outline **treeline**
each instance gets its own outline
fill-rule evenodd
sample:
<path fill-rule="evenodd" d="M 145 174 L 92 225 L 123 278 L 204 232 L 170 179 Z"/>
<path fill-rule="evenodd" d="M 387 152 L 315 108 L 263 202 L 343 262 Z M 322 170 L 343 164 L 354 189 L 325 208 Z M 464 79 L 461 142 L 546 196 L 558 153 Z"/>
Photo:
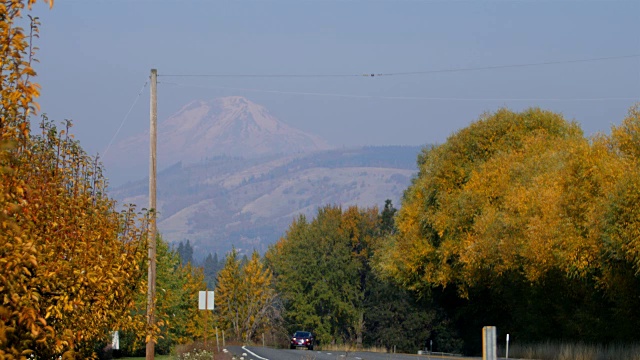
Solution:
<path fill-rule="evenodd" d="M 255 250 L 249 259 L 234 249 L 223 259 L 215 280 L 215 309 L 207 331 L 224 331 L 226 338 L 247 343 L 261 343 L 264 339 L 269 345 L 287 346 L 290 334 L 299 329 L 314 331 L 320 344 L 336 344 L 357 347 L 377 347 L 412 352 L 418 348 L 426 348 L 429 341 L 434 341 L 440 351 L 460 351 L 462 342 L 456 335 L 444 310 L 428 297 L 419 297 L 396 284 L 392 279 L 383 277 L 379 270 L 375 269 L 377 252 L 395 231 L 394 220 L 395 209 L 388 199 L 385 208 L 379 213 L 377 208 L 363 209 L 354 206 L 344 210 L 338 206 L 326 206 L 319 209 L 317 217 L 309 221 L 302 215 L 294 222 L 286 235 L 262 257 Z M 193 260 L 190 241 L 180 243 L 170 251 L 180 264 L 174 263 L 173 268 L 177 269 Z M 218 256 L 209 254 L 198 271 L 207 273 L 206 265 Z M 175 317 L 172 325 L 166 328 L 170 333 L 178 320 L 189 323 L 187 317 Z M 158 287 L 165 288 L 160 277 Z M 176 335 L 167 335 L 168 339 L 175 339 Z M 179 270 L 173 276 L 183 276 Z M 164 266 L 159 259 L 159 268 Z M 145 350 L 139 346 L 137 352 Z"/>
<path fill-rule="evenodd" d="M 418 160 L 419 172 L 405 193 L 400 211 L 396 215 L 389 201 L 379 215 L 377 209 L 321 207 L 313 220 L 300 215 L 291 225 L 285 235 L 265 253 L 264 263 L 272 273 L 285 331 L 308 330 L 315 332 L 320 342 L 385 347 L 413 351 L 432 343 L 436 351 L 480 353 L 480 328 L 491 324 L 521 343 L 551 340 L 606 343 L 637 342 L 640 317 L 640 211 L 640 109 L 634 106 L 620 126 L 613 127 L 610 135 L 585 136 L 577 124 L 551 112 L 533 108 L 520 113 L 503 109 L 487 115 L 451 136 L 444 144 L 425 148 Z"/>
<path fill-rule="evenodd" d="M 194 267 L 202 269 L 204 276 L 204 280 L 207 289 L 213 290 L 216 285 L 218 272 L 223 268 L 226 261 L 226 256 L 220 259 L 217 253 L 210 253 L 202 259 L 198 259 L 194 257 L 194 249 L 189 239 L 178 242 L 177 246 L 173 245 L 172 249 L 177 255 L 182 266 L 189 264 Z M 246 255 L 242 255 L 241 263 L 246 264 L 249 260 Z"/>

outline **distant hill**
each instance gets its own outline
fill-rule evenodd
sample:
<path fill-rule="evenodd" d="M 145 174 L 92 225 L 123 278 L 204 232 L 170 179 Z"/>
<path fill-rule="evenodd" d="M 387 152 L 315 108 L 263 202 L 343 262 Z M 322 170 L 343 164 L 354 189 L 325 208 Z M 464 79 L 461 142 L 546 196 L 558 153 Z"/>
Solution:
<path fill-rule="evenodd" d="M 291 221 L 301 213 L 313 217 L 318 207 L 328 204 L 368 206 L 383 206 L 386 199 L 391 199 L 396 206 L 417 170 L 416 159 L 422 147 L 407 147 L 385 146 L 327 150 L 304 154 L 284 155 L 271 155 L 249 158 L 218 156 L 193 164 L 179 162 L 158 174 L 158 190 L 159 230 L 167 241 L 174 242 L 190 239 L 198 255 L 204 256 L 210 252 L 225 253 L 233 246 L 244 252 L 249 252 L 255 249 L 262 251 L 284 234 Z M 144 208 L 148 203 L 148 180 L 141 180 L 123 185 L 110 191 L 110 195 L 123 203 L 135 203 Z"/>

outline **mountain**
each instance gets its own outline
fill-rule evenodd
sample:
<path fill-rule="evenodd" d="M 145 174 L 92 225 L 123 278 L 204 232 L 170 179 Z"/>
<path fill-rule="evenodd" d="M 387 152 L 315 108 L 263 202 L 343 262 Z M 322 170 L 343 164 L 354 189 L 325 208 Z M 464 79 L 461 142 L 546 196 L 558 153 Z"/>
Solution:
<path fill-rule="evenodd" d="M 158 125 L 158 168 L 163 170 L 158 173 L 157 186 L 158 227 L 163 237 L 171 243 L 189 239 L 197 254 L 204 256 L 210 252 L 225 253 L 233 246 L 246 253 L 255 249 L 262 251 L 282 236 L 294 218 L 302 214 L 312 218 L 319 207 L 329 204 L 360 207 L 383 206 L 386 199 L 391 199 L 396 206 L 416 170 L 416 159 L 420 147 L 363 147 L 351 149 L 332 149 L 322 139 L 293 128 L 270 115 L 267 109 L 244 98 L 235 96 L 206 101 L 200 100 L 191 102 Z M 148 132 L 122 140 L 103 158 L 112 184 L 115 174 L 126 174 L 129 179 L 139 179 L 109 190 L 110 196 L 122 204 L 135 204 L 141 208 L 148 206 Z"/>
<path fill-rule="evenodd" d="M 362 207 L 383 206 L 386 199 L 390 199 L 399 207 L 401 197 L 417 170 L 416 159 L 421 147 L 400 147 L 388 146 L 327 150 L 304 154 L 276 155 L 248 158 L 223 156 L 213 157 L 198 163 L 177 163 L 158 174 L 158 228 L 163 237 L 170 242 L 189 240 L 194 245 L 195 253 L 205 257 L 209 252 L 226 253 L 233 246 L 246 254 L 255 249 L 261 252 L 283 235 L 293 219 L 302 214 L 310 218 L 316 215 L 317 208 L 329 204 L 336 204 L 345 207 L 355 205 Z M 133 203 L 145 208 L 148 203 L 148 180 L 141 180 L 123 185 L 110 191 L 110 195 L 123 204 Z"/>
<path fill-rule="evenodd" d="M 209 101 L 199 100 L 187 104 L 176 113 L 158 124 L 158 169 L 180 161 L 190 163 L 217 156 L 238 156 L 247 158 L 281 154 L 296 154 L 329 149 L 330 147 L 324 140 L 287 125 L 270 114 L 267 109 L 243 97 L 235 96 L 214 99 Z M 129 176 L 143 177 L 148 167 L 149 131 L 127 138 L 115 144 L 103 159 L 112 180 L 122 180 L 117 174 L 125 173 Z"/>

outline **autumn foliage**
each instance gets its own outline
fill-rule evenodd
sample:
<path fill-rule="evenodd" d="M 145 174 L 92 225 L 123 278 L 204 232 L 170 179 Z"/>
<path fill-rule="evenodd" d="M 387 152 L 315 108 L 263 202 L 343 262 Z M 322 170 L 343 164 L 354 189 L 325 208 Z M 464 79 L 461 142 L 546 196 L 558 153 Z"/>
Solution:
<path fill-rule="evenodd" d="M 238 252 L 234 248 L 227 256 L 224 266 L 218 274 L 215 292 L 215 322 L 217 327 L 226 332 L 230 338 L 248 343 L 259 340 L 259 336 L 266 333 L 271 335 L 280 324 L 281 318 L 279 303 L 273 283 L 273 277 L 271 272 L 263 263 L 258 253 L 254 251 L 250 259 L 244 264 L 238 257 Z"/>
<path fill-rule="evenodd" d="M 485 316 L 486 320 L 517 328 L 531 338 L 553 336 L 593 341 L 632 340 L 635 336 L 631 325 L 638 316 L 638 275 L 640 271 L 640 218 L 637 205 L 640 200 L 639 174 L 640 120 L 638 108 L 634 107 L 621 125 L 612 129 L 611 136 L 600 135 L 586 138 L 576 123 L 566 121 L 561 115 L 537 109 L 517 113 L 504 109 L 484 116 L 470 126 L 455 133 L 444 144 L 424 149 L 419 159 L 419 173 L 407 191 L 397 218 L 398 231 L 392 248 L 382 265 L 387 272 L 412 289 L 423 292 L 433 289 L 454 289 L 477 312 L 490 312 L 493 305 L 497 312 Z M 526 322 L 536 314 L 545 316 L 534 320 L 539 327 Z"/>
<path fill-rule="evenodd" d="M 482 325 L 495 325 L 526 340 L 571 339 L 596 342 L 637 341 L 640 313 L 640 106 L 633 107 L 620 125 L 612 127 L 611 134 L 585 137 L 579 126 L 555 113 L 532 108 L 519 113 L 504 109 L 488 114 L 449 137 L 444 144 L 425 148 L 418 159 L 418 173 L 406 191 L 398 214 L 389 202 L 381 215 L 376 208 L 328 206 L 319 208 L 316 218 L 297 217 L 281 239 L 271 247 L 263 260 L 256 252 L 244 263 L 233 249 L 217 278 L 215 323 L 204 325 L 204 313 L 196 310 L 196 293 L 204 288 L 204 273 L 181 263 L 167 245 L 160 240 L 158 321 L 153 330 L 145 328 L 144 310 L 147 217 L 131 207 L 119 212 L 106 193 L 106 183 L 99 160 L 86 154 L 70 133 L 71 121 L 59 128 L 44 116 L 35 121 L 39 86 L 33 82 L 38 19 L 23 15 L 37 0 L 1 0 L 0 5 L 0 359 L 53 358 L 73 359 L 95 357 L 96 344 L 105 344 L 112 330 L 126 330 L 133 336 L 154 333 L 162 351 L 169 352 L 172 346 L 213 335 L 214 324 L 241 342 L 257 341 L 260 334 L 312 329 L 320 342 L 394 347 L 402 337 L 401 347 L 409 351 L 434 339 L 441 349 L 461 349 L 459 335 L 474 342 Z M 31 120 L 40 125 L 32 132 Z"/>
<path fill-rule="evenodd" d="M 36 1 L 3 1 L 0 5 L 0 43 L 1 47 L 0 82 L 0 162 L 0 359 L 18 359 L 33 356 L 40 358 L 86 358 L 92 356 L 94 343 L 106 339 L 112 330 L 144 326 L 142 322 L 129 316 L 137 293 L 144 288 L 141 265 L 146 250 L 144 217 L 140 217 L 133 209 L 117 212 L 113 201 L 105 195 L 106 185 L 99 162 L 86 154 L 69 133 L 71 122 L 66 122 L 63 130 L 59 130 L 43 115 L 39 132 L 32 133 L 29 120 L 38 108 L 34 100 L 38 95 L 38 86 L 30 80 L 36 75 L 31 65 L 35 49 L 31 42 L 37 34 L 38 20 L 32 17 L 29 31 L 25 33 L 17 24 L 24 22 L 22 12 Z"/>

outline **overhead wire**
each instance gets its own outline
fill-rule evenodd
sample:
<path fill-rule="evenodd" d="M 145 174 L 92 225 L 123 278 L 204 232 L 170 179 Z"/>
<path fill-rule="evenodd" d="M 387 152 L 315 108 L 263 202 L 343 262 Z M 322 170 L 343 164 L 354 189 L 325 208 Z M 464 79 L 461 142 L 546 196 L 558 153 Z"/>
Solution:
<path fill-rule="evenodd" d="M 502 69 L 528 67 L 554 65 L 591 62 L 614 60 L 634 58 L 640 58 L 640 54 L 633 54 L 629 55 L 580 59 L 550 61 L 531 63 L 513 64 L 473 67 L 467 67 L 443 69 L 401 72 L 377 73 L 343 74 L 321 74 L 317 73 L 303 74 L 204 74 L 158 74 L 158 77 L 210 77 L 243 78 L 326 78 L 349 77 L 377 77 L 421 75 L 441 73 L 447 73 L 477 71 Z"/>
<path fill-rule="evenodd" d="M 635 58 L 640 58 L 639 54 L 582 59 L 551 61 L 531 63 L 460 68 L 405 72 L 352 74 L 158 74 L 158 77 L 227 77 L 246 78 L 250 77 L 275 78 L 307 78 L 368 77 L 393 76 L 403 76 L 475 71 L 553 65 Z M 366 99 L 397 100 L 451 101 L 631 101 L 639 100 L 635 97 L 605 97 L 583 98 L 480 98 L 458 97 L 431 97 L 409 96 L 390 96 L 368 95 L 333 93 L 290 91 L 249 88 L 216 86 L 208 86 L 161 81 L 157 83 L 185 87 L 190 87 L 210 89 L 242 91 L 279 94 L 334 97 Z M 147 85 L 147 79 L 138 93 L 115 133 L 109 142 L 102 155 L 105 156 L 120 132 Z"/>
<path fill-rule="evenodd" d="M 104 151 L 102 155 L 102 156 L 106 156 L 113 142 L 117 137 L 123 126 L 127 120 L 134 107 L 135 106 L 147 85 L 149 81 L 150 80 L 147 80 L 142 87 L 138 93 L 129 109 L 125 115 L 118 128 L 116 132 L 111 139 Z"/>
<path fill-rule="evenodd" d="M 254 78 L 258 77 L 267 78 L 313 78 L 364 77 L 397 76 L 403 76 L 475 71 L 553 65 L 590 62 L 634 58 L 640 58 L 638 54 L 582 59 L 550 61 L 533 63 L 513 64 L 477 67 L 443 69 L 405 72 L 377 73 L 349 74 L 158 74 L 158 77 L 217 77 Z M 160 81 L 157 83 L 177 86 L 240 91 L 298 95 L 334 97 L 369 99 L 410 100 L 455 101 L 587 101 L 638 100 L 634 97 L 611 97 L 589 98 L 476 98 L 454 97 L 430 97 L 408 96 L 387 96 L 329 93 L 292 91 L 272 90 L 249 88 L 214 86 L 207 86 Z M 112 138 L 103 152 L 103 157 L 107 154 L 124 125 L 147 85 L 148 79 L 139 91 Z"/>

